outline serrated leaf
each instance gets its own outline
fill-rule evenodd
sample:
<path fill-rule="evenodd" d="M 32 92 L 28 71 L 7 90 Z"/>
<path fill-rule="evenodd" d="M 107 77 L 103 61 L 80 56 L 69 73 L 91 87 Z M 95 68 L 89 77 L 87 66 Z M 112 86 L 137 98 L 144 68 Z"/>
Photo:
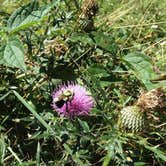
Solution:
<path fill-rule="evenodd" d="M 145 86 L 149 91 L 151 89 L 155 87 L 154 86 L 150 81 L 155 75 L 155 71 L 154 73 L 153 68 L 151 60 L 149 57 L 141 53 L 137 52 L 133 53 L 131 53 L 126 55 L 123 59 L 125 63 L 129 68 L 129 70 L 132 70 L 135 75 Z"/>
<path fill-rule="evenodd" d="M 35 24 L 43 18 L 49 10 L 51 8 L 47 6 L 39 7 L 39 5 L 38 1 L 34 0 L 34 1 L 17 9 L 10 17 L 7 24 L 8 30 L 9 32 L 13 32 L 18 31 L 22 29 L 24 29 L 31 26 Z"/>
<path fill-rule="evenodd" d="M 7 45 L 2 46 L 0 50 L 0 64 L 1 64 L 11 67 L 15 67 L 19 68 L 23 70 L 26 70 L 26 66 L 24 62 L 24 49 L 21 41 L 17 38 L 12 38 L 10 39 L 9 39 L 7 43 L 5 44 Z"/>

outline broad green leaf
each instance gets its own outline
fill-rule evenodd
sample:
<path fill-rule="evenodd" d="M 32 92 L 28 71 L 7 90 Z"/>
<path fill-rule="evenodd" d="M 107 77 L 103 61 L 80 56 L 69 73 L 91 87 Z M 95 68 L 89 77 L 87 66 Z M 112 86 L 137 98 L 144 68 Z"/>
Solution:
<path fill-rule="evenodd" d="M 93 35 L 94 35 L 94 39 L 96 43 L 96 45 L 113 54 L 114 55 L 116 54 L 117 50 L 117 46 L 113 37 L 107 34 L 105 34 L 102 32 L 94 32 Z"/>
<path fill-rule="evenodd" d="M 131 53 L 126 55 L 123 59 L 125 63 L 129 68 L 129 70 L 132 70 L 135 75 L 145 86 L 149 91 L 151 89 L 154 88 L 154 86 L 150 81 L 150 79 L 154 77 L 155 75 L 155 73 L 154 73 L 152 64 L 151 59 L 147 56 L 141 53 L 137 52 L 133 53 Z"/>
<path fill-rule="evenodd" d="M 24 29 L 33 25 L 37 23 L 37 22 L 42 20 L 43 18 L 47 13 L 50 9 L 50 7 L 48 6 L 39 7 L 39 5 L 38 1 L 34 0 L 32 2 L 17 9 L 10 17 L 8 21 L 7 25 L 9 32 L 13 32 L 18 31 L 22 29 Z"/>
<path fill-rule="evenodd" d="M 26 70 L 26 66 L 24 62 L 24 49 L 22 43 L 19 39 L 15 38 L 10 38 L 12 39 L 9 39 L 7 43 L 5 44 L 7 45 L 2 46 L 0 50 L 0 64 L 1 64 L 11 67 L 15 67 L 19 68 L 23 70 Z"/>

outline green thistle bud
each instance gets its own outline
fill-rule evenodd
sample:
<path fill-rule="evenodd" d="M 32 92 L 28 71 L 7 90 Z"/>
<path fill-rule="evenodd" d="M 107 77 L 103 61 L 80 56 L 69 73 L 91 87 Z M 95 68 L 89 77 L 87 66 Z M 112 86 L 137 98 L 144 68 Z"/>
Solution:
<path fill-rule="evenodd" d="M 125 131 L 138 132 L 143 130 L 145 126 L 145 118 L 144 113 L 145 112 L 141 111 L 141 108 L 137 106 L 130 106 L 123 108 L 121 111 L 121 113 L 119 119 L 119 127 L 123 130 Z"/>

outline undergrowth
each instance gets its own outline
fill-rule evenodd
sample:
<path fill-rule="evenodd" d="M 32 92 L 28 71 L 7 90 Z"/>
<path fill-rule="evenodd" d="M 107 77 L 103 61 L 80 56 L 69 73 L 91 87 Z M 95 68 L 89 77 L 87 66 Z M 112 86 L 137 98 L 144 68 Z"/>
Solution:
<path fill-rule="evenodd" d="M 0 165 L 14 166 L 12 165 L 27 166 L 33 165 L 42 166 L 62 166 L 86 166 L 90 165 L 99 166 L 144 166 L 164 166 L 166 159 L 166 141 L 165 120 L 166 116 L 165 107 L 161 110 L 152 112 L 151 118 L 148 122 L 148 127 L 145 127 L 142 132 L 135 133 L 127 132 L 118 129 L 117 123 L 120 111 L 123 107 L 135 104 L 142 91 L 148 91 L 155 88 L 162 87 L 166 87 L 165 75 L 166 73 L 166 52 L 165 47 L 166 35 L 166 22 L 165 9 L 166 1 L 162 0 L 116 1 L 118 0 L 98 0 L 98 9 L 89 16 L 83 17 L 82 1 L 70 0 L 55 0 L 27 1 L 6 0 L 1 1 L 0 12 L 0 105 Z M 84 86 L 91 92 L 96 104 L 89 116 L 72 118 L 60 117 L 51 107 L 52 99 L 51 94 L 56 87 L 60 84 L 72 81 Z"/>

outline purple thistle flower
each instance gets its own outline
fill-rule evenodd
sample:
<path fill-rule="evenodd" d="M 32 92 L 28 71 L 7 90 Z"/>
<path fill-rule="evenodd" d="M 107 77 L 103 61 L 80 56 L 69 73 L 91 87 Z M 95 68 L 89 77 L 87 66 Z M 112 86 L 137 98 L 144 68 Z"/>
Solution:
<path fill-rule="evenodd" d="M 84 115 L 84 116 L 89 114 L 90 110 L 94 107 L 95 103 L 95 102 L 91 95 L 86 89 L 86 88 L 77 84 L 73 83 L 69 83 L 66 85 L 60 85 L 52 94 L 53 101 L 52 106 L 58 113 L 60 116 L 71 117 Z"/>

